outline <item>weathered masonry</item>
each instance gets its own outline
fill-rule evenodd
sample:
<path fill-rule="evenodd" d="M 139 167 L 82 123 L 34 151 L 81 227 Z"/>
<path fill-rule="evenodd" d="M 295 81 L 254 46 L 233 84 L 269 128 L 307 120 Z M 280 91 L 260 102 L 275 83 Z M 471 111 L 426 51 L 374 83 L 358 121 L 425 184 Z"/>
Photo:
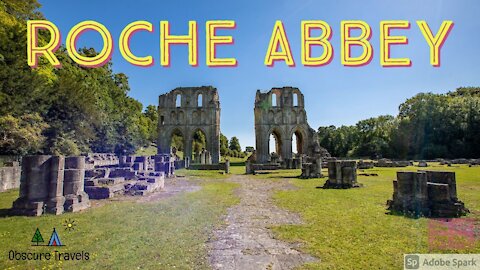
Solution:
<path fill-rule="evenodd" d="M 159 130 L 158 147 L 158 154 L 168 154 L 172 153 L 171 144 L 173 134 L 179 135 L 183 138 L 184 158 L 187 164 L 192 161 L 192 145 L 194 134 L 199 131 L 205 135 L 206 141 L 206 151 L 208 151 L 211 157 L 211 163 L 219 163 L 220 159 L 220 104 L 217 89 L 211 86 L 204 86 L 200 87 L 181 87 L 159 96 L 159 105 L 158 109 L 159 121 L 158 126 Z"/>
<path fill-rule="evenodd" d="M 319 144 L 315 131 L 308 125 L 306 113 L 304 106 L 304 97 L 298 88 L 288 87 L 272 88 L 269 92 L 263 93 L 257 90 L 255 101 L 254 113 L 255 119 L 256 163 L 266 163 L 270 161 L 270 153 L 275 152 L 279 155 L 280 161 L 292 159 L 292 146 L 293 136 L 296 136 L 296 148 L 299 155 L 304 155 L 313 157 L 317 154 L 320 154 L 322 150 Z M 274 136 L 276 149 L 269 149 L 270 134 Z"/>

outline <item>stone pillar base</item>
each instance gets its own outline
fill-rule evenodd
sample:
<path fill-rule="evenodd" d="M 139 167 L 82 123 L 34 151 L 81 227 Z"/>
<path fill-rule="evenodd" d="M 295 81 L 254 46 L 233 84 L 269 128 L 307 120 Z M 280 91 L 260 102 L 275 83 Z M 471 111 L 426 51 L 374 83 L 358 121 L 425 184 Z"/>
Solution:
<path fill-rule="evenodd" d="M 62 196 L 62 197 L 53 198 L 46 202 L 46 212 L 49 213 L 57 215 L 63 214 L 64 210 L 65 197 Z"/>
<path fill-rule="evenodd" d="M 89 195 L 84 192 L 80 193 L 82 194 L 76 195 L 72 195 L 74 194 L 67 195 L 65 201 L 64 206 L 64 210 L 67 212 L 76 212 L 89 208 L 90 206 Z"/>
<path fill-rule="evenodd" d="M 36 216 L 40 216 L 43 214 L 45 205 L 43 201 L 26 201 L 25 199 L 21 198 L 16 200 L 13 204 L 13 208 L 11 209 L 11 213 L 15 215 Z"/>

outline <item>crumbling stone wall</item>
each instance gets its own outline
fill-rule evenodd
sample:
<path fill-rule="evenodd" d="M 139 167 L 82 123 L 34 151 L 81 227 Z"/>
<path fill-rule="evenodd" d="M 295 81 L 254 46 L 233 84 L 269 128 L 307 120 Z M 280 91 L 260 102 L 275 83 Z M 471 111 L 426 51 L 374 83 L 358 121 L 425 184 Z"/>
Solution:
<path fill-rule="evenodd" d="M 412 216 L 443 217 L 458 217 L 464 215 L 469 212 L 462 202 L 457 198 L 456 181 L 454 172 L 429 171 L 420 171 L 416 172 L 397 172 L 397 180 L 393 181 L 393 200 L 387 200 L 388 210 L 399 212 Z"/>
<path fill-rule="evenodd" d="M 7 162 L 4 167 L 0 167 L 0 192 L 2 192 L 6 191 L 10 189 L 18 188 L 20 185 L 21 168 L 18 162 Z"/>
<path fill-rule="evenodd" d="M 119 161 L 117 165 L 100 165 L 101 163 L 95 167 L 86 171 L 85 189 L 91 199 L 105 199 L 114 197 L 116 195 L 121 195 L 125 194 L 142 196 L 155 191 L 163 189 L 166 177 L 174 177 L 175 171 L 175 164 L 173 155 L 167 154 L 162 155 L 148 156 L 120 156 L 118 159 Z"/>
<path fill-rule="evenodd" d="M 90 207 L 89 197 L 84 191 L 85 157 L 80 157 L 76 156 L 72 157 L 40 155 L 34 156 L 26 156 L 22 158 L 22 163 L 20 187 L 20 193 L 19 197 L 13 204 L 12 213 L 22 215 L 39 216 L 46 212 L 56 214 L 60 214 L 65 211 L 74 212 Z"/>
<path fill-rule="evenodd" d="M 302 171 L 300 178 L 304 179 L 313 178 L 318 178 L 322 177 L 322 171 L 321 173 L 322 167 L 322 161 L 321 157 L 317 155 L 317 157 L 315 158 L 303 157 L 305 158 L 300 158 L 301 169 Z"/>
<path fill-rule="evenodd" d="M 269 148 L 269 140 L 271 133 L 277 138 L 277 152 L 280 157 L 280 161 L 288 159 L 292 159 L 292 136 L 297 136 L 297 150 L 299 154 L 307 155 L 312 157 L 317 154 L 323 154 L 315 131 L 308 125 L 306 113 L 304 106 L 304 97 L 298 88 L 288 87 L 281 88 L 272 88 L 269 92 L 263 93 L 258 90 L 256 94 L 254 112 L 255 119 L 256 163 L 267 163 L 270 159 L 270 154 L 274 150 Z M 296 99 L 296 104 L 293 103 Z"/>
<path fill-rule="evenodd" d="M 158 113 L 159 117 L 158 130 L 158 154 L 171 154 L 171 141 L 172 135 L 176 132 L 182 133 L 183 138 L 184 154 L 184 160 L 192 161 L 192 143 L 194 133 L 199 130 L 205 134 L 206 138 L 207 150 L 211 156 L 212 163 L 219 163 L 220 159 L 220 104 L 217 89 L 210 86 L 204 86 L 200 87 L 185 87 L 177 88 L 168 93 L 159 96 L 159 100 Z M 176 105 L 179 98 L 180 104 Z"/>
<path fill-rule="evenodd" d="M 357 182 L 357 167 L 356 161 L 351 161 L 338 160 L 334 161 L 328 161 L 328 179 L 322 188 L 344 188 L 361 187 L 362 185 Z"/>

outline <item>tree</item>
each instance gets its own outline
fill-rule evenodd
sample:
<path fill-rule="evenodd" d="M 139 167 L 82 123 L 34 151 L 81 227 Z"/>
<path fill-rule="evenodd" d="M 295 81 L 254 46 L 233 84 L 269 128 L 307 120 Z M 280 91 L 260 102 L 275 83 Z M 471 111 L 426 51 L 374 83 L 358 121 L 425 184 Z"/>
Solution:
<path fill-rule="evenodd" d="M 220 137 L 220 153 L 222 156 L 226 156 L 229 148 L 228 149 L 229 145 L 228 138 L 224 135 L 221 132 Z"/>
<path fill-rule="evenodd" d="M 32 243 L 36 243 L 37 247 L 38 246 L 40 242 L 44 242 L 44 240 L 38 228 L 37 228 L 33 237 L 31 241 Z"/>
<path fill-rule="evenodd" d="M 48 126 L 38 114 L 26 114 L 19 117 L 15 117 L 11 115 L 0 116 L 0 153 L 12 155 L 24 155 L 28 153 L 40 153 L 45 139 L 45 138 L 42 134 Z"/>
<path fill-rule="evenodd" d="M 238 138 L 234 136 L 234 137 L 231 138 L 230 142 L 229 149 L 233 151 L 241 152 L 241 148 Z"/>
<path fill-rule="evenodd" d="M 200 153 L 202 150 L 206 148 L 206 139 L 205 135 L 202 131 L 198 130 L 194 133 L 193 137 L 192 146 L 193 153 L 196 154 Z"/>
<path fill-rule="evenodd" d="M 157 107 L 153 105 L 148 105 L 146 108 L 144 114 L 143 112 L 144 117 L 148 120 L 146 124 L 148 127 L 148 140 L 151 142 L 156 142 L 157 138 L 158 115 Z"/>

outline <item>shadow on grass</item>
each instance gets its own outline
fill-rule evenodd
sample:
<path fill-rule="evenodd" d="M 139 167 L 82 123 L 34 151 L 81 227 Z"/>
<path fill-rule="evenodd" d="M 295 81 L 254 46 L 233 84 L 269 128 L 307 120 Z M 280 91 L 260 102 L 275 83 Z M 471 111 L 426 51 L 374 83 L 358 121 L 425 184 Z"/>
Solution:
<path fill-rule="evenodd" d="M 0 218 L 7 218 L 5 217 L 15 216 L 11 213 L 11 209 L 0 209 Z"/>
<path fill-rule="evenodd" d="M 245 166 L 245 162 L 232 162 L 231 161 L 230 166 Z"/>

